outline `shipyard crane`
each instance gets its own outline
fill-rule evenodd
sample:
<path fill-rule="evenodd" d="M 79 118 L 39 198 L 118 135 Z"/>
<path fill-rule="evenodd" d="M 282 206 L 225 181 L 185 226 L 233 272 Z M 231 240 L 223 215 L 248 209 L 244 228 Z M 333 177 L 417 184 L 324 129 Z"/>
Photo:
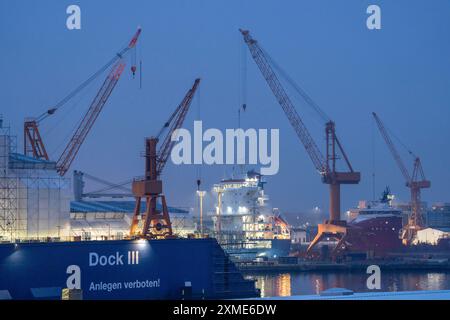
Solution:
<path fill-rule="evenodd" d="M 81 146 L 96 120 L 111 94 L 119 79 L 125 67 L 124 55 L 136 46 L 139 37 L 141 33 L 141 27 L 136 32 L 126 47 L 121 50 L 106 64 L 56 104 L 38 117 L 34 119 L 27 119 L 24 123 L 24 154 L 32 156 L 37 159 L 46 160 L 50 160 L 39 130 L 39 124 L 48 117 L 54 114 L 60 108 L 70 101 L 74 97 L 105 71 L 111 67 L 110 71 L 81 121 L 64 150 L 56 162 L 57 171 L 61 177 L 65 175 L 76 156 Z M 133 65 L 130 70 L 135 73 L 136 67 Z"/>
<path fill-rule="evenodd" d="M 249 49 L 254 60 L 289 121 L 306 150 L 316 169 L 322 177 L 322 182 L 326 184 L 330 185 L 330 218 L 323 224 L 318 224 L 318 233 L 307 250 L 309 251 L 319 242 L 326 237 L 332 237 L 339 240 L 336 250 L 344 241 L 347 230 L 345 221 L 341 220 L 340 213 L 340 188 L 341 184 L 357 184 L 360 180 L 360 173 L 354 171 L 340 141 L 337 136 L 335 130 L 335 123 L 332 121 L 327 121 L 325 126 L 326 140 L 326 157 L 323 156 L 298 113 L 276 74 L 272 65 L 273 61 L 266 54 L 255 39 L 251 38 L 250 31 L 239 29 Z M 338 149 L 343 157 L 348 170 L 344 172 L 337 171 L 336 164 L 338 157 Z M 308 104 L 317 109 L 317 107 L 309 97 L 303 92 L 300 93 Z"/>
<path fill-rule="evenodd" d="M 425 178 L 425 177 L 420 158 L 409 151 L 409 153 L 413 156 L 414 160 L 412 174 L 409 173 L 392 140 L 391 139 L 385 126 L 381 120 L 375 112 L 372 113 L 379 130 L 404 178 L 406 182 L 406 186 L 410 189 L 411 199 L 411 213 L 408 218 L 408 224 L 402 229 L 401 236 L 405 244 L 410 244 L 416 233 L 416 232 L 422 228 L 424 224 L 422 211 L 421 198 L 421 189 L 431 188 L 431 182 Z"/>
<path fill-rule="evenodd" d="M 137 238 L 163 238 L 172 237 L 172 227 L 164 194 L 162 194 L 162 183 L 160 177 L 175 143 L 176 143 L 172 136 L 177 134 L 177 129 L 181 128 L 201 79 L 196 79 L 192 87 L 186 94 L 182 101 L 168 119 L 155 137 L 147 138 L 145 142 L 145 176 L 140 179 L 135 179 L 132 183 L 132 192 L 136 199 L 136 203 L 131 225 L 130 230 L 130 237 Z M 146 201 L 146 207 L 145 212 L 141 217 L 141 199 L 145 197 Z M 157 201 L 160 197 L 162 211 L 157 209 Z M 162 143 L 157 151 L 157 145 L 160 139 L 162 139 Z M 139 229 L 139 220 L 142 220 L 142 225 Z M 163 133 L 167 131 L 166 137 L 162 138 Z"/>

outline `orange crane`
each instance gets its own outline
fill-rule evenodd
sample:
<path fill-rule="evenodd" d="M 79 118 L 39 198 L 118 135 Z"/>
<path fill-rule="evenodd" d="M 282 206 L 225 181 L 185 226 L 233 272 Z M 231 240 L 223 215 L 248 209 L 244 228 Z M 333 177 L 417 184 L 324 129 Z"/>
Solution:
<path fill-rule="evenodd" d="M 160 176 L 166 164 L 172 149 L 175 143 L 172 138 L 177 129 L 181 128 L 201 79 L 196 79 L 192 87 L 187 93 L 182 101 L 166 122 L 159 132 L 156 137 L 147 138 L 145 144 L 146 148 L 145 155 L 145 176 L 141 179 L 135 179 L 132 183 L 132 192 L 136 199 L 136 203 L 131 225 L 130 230 L 130 237 L 145 238 L 163 238 L 172 237 L 172 228 L 165 197 L 162 193 L 162 183 Z M 146 197 L 146 208 L 145 212 L 141 217 L 141 198 Z M 163 133 L 169 128 L 162 144 L 157 151 L 157 145 Z M 157 210 L 157 201 L 160 197 L 162 210 Z M 139 231 L 139 216 L 143 222 L 141 229 Z"/>
<path fill-rule="evenodd" d="M 306 150 L 316 169 L 322 177 L 322 182 L 326 184 L 330 185 L 330 218 L 322 224 L 318 224 L 318 233 L 308 248 L 308 252 L 325 237 L 331 237 L 339 240 L 338 246 L 343 243 L 347 230 L 345 221 L 341 220 L 340 213 L 340 188 L 341 184 L 357 184 L 360 180 L 360 173 L 354 171 L 344 150 L 341 143 L 336 135 L 335 128 L 335 123 L 332 121 L 327 121 L 325 129 L 326 137 L 326 157 L 323 156 L 303 122 L 277 76 L 272 66 L 274 63 L 261 48 L 256 40 L 252 38 L 248 30 L 239 29 L 250 51 L 253 58 L 266 81 Z M 336 162 L 339 158 L 337 154 L 338 149 L 343 157 L 348 170 L 344 172 L 337 171 Z M 311 98 L 308 97 L 305 92 L 301 92 L 302 96 L 308 104 L 317 109 Z"/>
<path fill-rule="evenodd" d="M 408 218 L 408 222 L 406 226 L 404 226 L 400 236 L 405 244 L 411 243 L 417 231 L 421 229 L 424 225 L 421 201 L 421 189 L 431 188 L 431 182 L 425 178 L 420 158 L 416 156 L 410 151 L 409 152 L 414 158 L 412 176 L 407 169 L 388 133 L 386 128 L 381 120 L 374 111 L 372 114 L 380 132 L 388 147 L 402 174 L 406 182 L 406 186 L 410 189 L 411 199 L 411 213 Z"/>
<path fill-rule="evenodd" d="M 63 106 L 112 65 L 112 68 L 95 97 L 90 106 L 66 147 L 56 163 L 57 171 L 61 176 L 65 175 L 89 132 L 107 101 L 118 81 L 124 69 L 125 65 L 124 56 L 127 52 L 135 47 L 141 32 L 139 27 L 128 45 L 120 51 L 106 64 L 94 74 L 66 96 L 53 107 L 48 110 L 35 119 L 29 119 L 24 122 L 24 154 L 38 159 L 49 160 L 48 154 L 42 139 L 38 128 L 41 121 L 54 114 L 59 108 Z M 131 69 L 134 75 L 136 66 L 132 65 Z"/>

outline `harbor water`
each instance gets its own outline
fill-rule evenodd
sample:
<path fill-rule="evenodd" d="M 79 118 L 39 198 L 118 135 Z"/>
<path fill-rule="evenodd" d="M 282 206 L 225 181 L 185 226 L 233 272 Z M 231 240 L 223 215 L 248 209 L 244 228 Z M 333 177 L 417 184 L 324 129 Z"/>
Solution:
<path fill-rule="evenodd" d="M 398 272 L 390 271 L 381 273 L 381 286 L 380 290 L 369 290 L 366 285 L 368 274 L 360 272 L 346 273 L 348 272 L 300 272 L 278 273 L 246 273 L 244 278 L 249 279 L 256 280 L 256 285 L 261 291 L 261 296 L 266 297 L 319 294 L 322 291 L 331 288 L 346 288 L 356 292 L 383 291 L 404 291 L 427 290 L 450 290 L 450 272 L 427 272 L 423 271 L 411 272 Z"/>

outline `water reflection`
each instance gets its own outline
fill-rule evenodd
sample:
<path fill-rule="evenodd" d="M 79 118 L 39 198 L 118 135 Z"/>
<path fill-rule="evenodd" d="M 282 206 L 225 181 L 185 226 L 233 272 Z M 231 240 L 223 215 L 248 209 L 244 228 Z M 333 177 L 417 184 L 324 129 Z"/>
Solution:
<path fill-rule="evenodd" d="M 291 292 L 291 285 L 292 281 L 291 278 L 291 274 L 287 273 L 282 273 L 284 274 L 279 274 L 275 276 L 260 276 L 254 277 L 250 276 L 246 278 L 257 279 L 257 286 L 261 292 L 261 296 L 274 296 L 274 293 L 276 293 L 276 296 L 288 296 L 292 295 Z"/>
<path fill-rule="evenodd" d="M 257 280 L 256 285 L 261 291 L 262 297 L 317 294 L 326 289 L 338 287 L 350 289 L 356 292 L 360 292 L 369 291 L 366 286 L 366 282 L 368 275 L 364 273 L 350 273 L 340 272 L 338 273 L 296 273 L 264 274 L 247 274 L 245 278 Z M 446 290 L 450 289 L 450 273 L 441 273 L 433 272 L 429 273 L 419 272 L 383 272 L 381 278 L 381 291 L 402 291 L 425 290 Z"/>
<path fill-rule="evenodd" d="M 291 275 L 287 273 L 288 274 L 283 274 L 278 277 L 277 278 L 277 286 L 279 290 L 276 291 L 279 292 L 279 296 L 290 296 L 291 294 Z"/>

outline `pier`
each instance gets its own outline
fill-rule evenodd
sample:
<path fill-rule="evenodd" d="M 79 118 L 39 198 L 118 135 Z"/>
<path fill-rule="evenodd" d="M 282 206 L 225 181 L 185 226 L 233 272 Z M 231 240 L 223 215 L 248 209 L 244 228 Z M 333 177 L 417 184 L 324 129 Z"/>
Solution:
<path fill-rule="evenodd" d="M 373 265 L 379 266 L 382 270 L 387 271 L 401 270 L 404 271 L 450 271 L 450 263 L 448 259 L 412 259 L 408 260 L 370 260 L 358 262 L 343 262 L 339 263 L 327 262 L 315 262 L 303 261 L 293 264 L 289 264 L 277 263 L 276 261 L 254 262 L 235 263 L 241 272 L 291 272 L 295 271 L 302 272 L 310 272 L 341 271 L 345 272 L 356 271 L 366 272 L 368 266 Z"/>

